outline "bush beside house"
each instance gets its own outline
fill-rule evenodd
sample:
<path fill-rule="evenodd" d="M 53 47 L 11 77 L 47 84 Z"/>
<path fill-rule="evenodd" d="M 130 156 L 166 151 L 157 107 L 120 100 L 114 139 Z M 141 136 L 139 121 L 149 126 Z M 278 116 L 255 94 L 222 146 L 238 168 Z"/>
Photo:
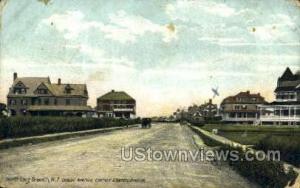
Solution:
<path fill-rule="evenodd" d="M 11 138 L 24 137 L 55 133 L 68 132 L 85 130 L 101 128 L 116 127 L 121 126 L 125 126 L 138 123 L 139 119 L 134 119 L 128 120 L 124 119 L 120 119 L 104 118 L 100 119 L 92 118 L 70 117 L 28 117 L 20 117 L 0 118 L 0 139 Z"/>

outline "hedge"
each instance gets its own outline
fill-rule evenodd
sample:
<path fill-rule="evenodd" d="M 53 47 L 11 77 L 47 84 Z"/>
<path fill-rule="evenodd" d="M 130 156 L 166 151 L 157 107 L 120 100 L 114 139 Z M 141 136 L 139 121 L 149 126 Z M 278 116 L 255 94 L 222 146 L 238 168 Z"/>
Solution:
<path fill-rule="evenodd" d="M 283 136 L 277 135 L 273 135 L 269 134 L 271 135 L 267 135 L 264 139 L 260 140 L 258 144 L 255 147 L 260 150 L 266 151 L 271 150 L 279 150 L 281 154 L 281 159 L 298 167 L 300 167 L 300 139 L 298 136 L 294 136 L 292 135 L 288 138 Z"/>
<path fill-rule="evenodd" d="M 21 137 L 34 136 L 46 134 L 77 131 L 93 129 L 111 127 L 125 126 L 138 123 L 140 121 L 137 119 L 127 120 L 123 119 L 101 118 L 102 119 L 94 118 L 68 117 L 29 117 L 20 117 L 0 118 L 0 139 Z"/>
<path fill-rule="evenodd" d="M 283 188 L 289 183 L 293 185 L 298 175 L 299 174 L 292 169 L 285 173 L 283 161 L 262 160 L 264 161 L 252 160 L 254 161 L 240 160 L 234 161 L 229 159 L 229 165 L 233 167 L 234 170 L 238 172 L 243 176 L 248 179 L 258 184 L 263 187 L 270 187 Z M 219 146 L 218 149 L 219 151 L 223 150 L 224 151 L 231 151 L 233 150 L 238 152 L 239 159 L 246 159 L 244 151 L 228 147 L 219 143 L 214 140 L 191 127 L 203 140 L 206 145 L 213 147 Z"/>
<path fill-rule="evenodd" d="M 294 184 L 297 177 L 298 173 L 291 168 L 286 172 L 283 162 L 279 161 L 274 161 L 265 159 L 261 161 L 256 159 L 253 155 L 254 160 L 250 161 L 246 160 L 235 160 L 237 161 L 230 160 L 229 162 L 230 166 L 232 166 L 234 170 L 238 171 L 241 175 L 253 182 L 257 183 L 263 187 L 267 187 L 284 188 L 289 184 L 290 186 Z M 246 159 L 244 151 L 234 149 L 238 151 L 238 155 L 240 159 Z M 223 145 L 219 150 L 228 151 L 232 151 L 232 149 Z"/>

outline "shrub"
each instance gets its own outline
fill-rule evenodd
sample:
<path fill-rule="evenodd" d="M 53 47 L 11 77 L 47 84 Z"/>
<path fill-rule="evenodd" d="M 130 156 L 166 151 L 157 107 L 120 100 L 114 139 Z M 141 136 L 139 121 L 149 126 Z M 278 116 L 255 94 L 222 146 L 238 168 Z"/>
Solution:
<path fill-rule="evenodd" d="M 283 163 L 281 161 L 263 160 L 264 161 L 255 160 L 255 156 L 253 161 L 242 160 L 230 161 L 230 165 L 232 166 L 234 170 L 238 171 L 240 174 L 248 179 L 257 183 L 263 187 L 275 187 L 282 188 L 286 186 L 289 182 L 294 182 L 298 175 L 293 169 L 289 169 L 288 173 L 285 171 Z M 238 154 L 240 159 L 245 159 L 245 154 L 244 152 L 240 150 Z M 227 147 L 221 147 L 221 150 L 231 150 L 231 148 Z"/>
<path fill-rule="evenodd" d="M 33 136 L 45 134 L 76 131 L 92 129 L 101 128 L 122 126 L 126 126 L 132 124 L 138 123 L 138 120 L 135 119 L 131 120 L 120 119 L 104 118 L 100 119 L 92 118 L 70 117 L 28 117 L 20 117 L 0 118 L 0 138 L 9 138 L 20 137 Z"/>
<path fill-rule="evenodd" d="M 286 161 L 298 167 L 300 167 L 300 137 L 297 135 L 291 135 L 287 137 L 287 136 L 274 135 L 270 135 L 259 141 L 259 142 L 256 146 L 256 148 L 264 151 L 271 150 L 279 150 L 281 154 L 281 160 L 282 160 Z"/>

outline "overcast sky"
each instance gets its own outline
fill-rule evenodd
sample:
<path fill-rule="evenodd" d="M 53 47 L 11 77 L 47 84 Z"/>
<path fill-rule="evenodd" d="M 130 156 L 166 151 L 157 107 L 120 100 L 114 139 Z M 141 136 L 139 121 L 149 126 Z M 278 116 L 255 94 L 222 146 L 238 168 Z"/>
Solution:
<path fill-rule="evenodd" d="M 47 3 L 35 0 L 8 0 L 2 12 L 0 84 L 0 101 L 5 102 L 8 89 L 12 82 L 13 72 L 18 72 L 19 77 L 26 76 L 50 76 L 51 82 L 57 82 L 57 78 L 62 78 L 62 82 L 71 83 L 87 83 L 90 97 L 89 104 L 95 106 L 96 98 L 112 89 L 125 91 L 136 99 L 138 115 L 150 115 L 169 114 L 178 107 L 202 103 L 212 97 L 211 87 L 219 87 L 220 96 L 215 98 L 214 102 L 219 103 L 224 97 L 248 90 L 256 93 L 260 92 L 267 100 L 272 101 L 277 79 L 288 65 L 294 72 L 300 67 L 300 9 L 292 1 L 286 0 L 180 0 L 176 1 L 168 0 L 70 0 L 66 1 L 58 0 L 52 0 Z"/>

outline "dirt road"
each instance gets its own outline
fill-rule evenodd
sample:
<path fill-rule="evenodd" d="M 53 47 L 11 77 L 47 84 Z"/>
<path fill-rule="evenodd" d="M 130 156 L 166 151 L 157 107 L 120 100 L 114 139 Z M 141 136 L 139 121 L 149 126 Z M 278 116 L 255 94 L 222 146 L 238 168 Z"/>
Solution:
<path fill-rule="evenodd" d="M 149 129 L 132 128 L 125 130 L 108 133 L 37 144 L 3 150 L 0 150 L 0 185 L 3 187 L 173 187 L 220 187 L 224 188 L 228 187 L 253 187 L 254 185 L 250 183 L 232 170 L 225 166 L 214 165 L 209 162 L 177 161 L 143 161 L 139 162 L 134 160 L 130 161 L 125 161 L 121 159 L 121 148 L 137 147 L 150 148 L 154 150 L 173 150 L 177 149 L 186 150 L 196 150 L 197 148 L 193 141 L 193 135 L 195 135 L 188 127 L 180 126 L 177 124 L 158 124 Z"/>

